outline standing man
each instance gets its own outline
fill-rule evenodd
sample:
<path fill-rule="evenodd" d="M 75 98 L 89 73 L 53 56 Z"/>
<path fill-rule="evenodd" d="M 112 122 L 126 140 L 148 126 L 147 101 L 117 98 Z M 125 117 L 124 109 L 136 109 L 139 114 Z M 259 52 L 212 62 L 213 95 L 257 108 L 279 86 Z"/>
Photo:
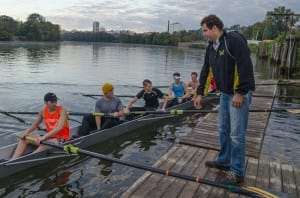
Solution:
<path fill-rule="evenodd" d="M 207 161 L 206 164 L 207 167 L 226 170 L 230 170 L 230 174 L 220 182 L 228 184 L 242 185 L 244 180 L 245 170 L 245 139 L 247 130 L 249 107 L 252 92 L 255 88 L 253 68 L 250 56 L 250 52 L 244 37 L 237 32 L 227 32 L 223 30 L 223 22 L 215 15 L 210 15 L 203 18 L 201 22 L 201 26 L 204 36 L 209 40 L 209 44 L 206 50 L 205 60 L 201 72 L 199 80 L 200 84 L 197 90 L 197 96 L 194 101 L 194 106 L 199 109 L 201 106 L 201 102 L 207 82 L 208 76 L 212 73 L 215 79 L 217 86 L 221 93 L 218 119 L 219 121 L 218 126 L 221 149 L 216 161 Z"/>
<path fill-rule="evenodd" d="M 57 144 L 66 141 L 70 138 L 70 130 L 66 108 L 60 105 L 57 105 L 57 97 L 54 93 L 48 92 L 44 97 L 44 107 L 39 111 L 38 116 L 31 126 L 23 132 L 20 136 L 20 140 L 14 153 L 11 160 L 13 160 L 21 156 L 25 151 L 28 144 L 24 136 L 30 136 L 35 138 L 37 140 L 33 144 L 39 147 L 33 152 L 38 152 L 46 149 L 49 147 L 39 143 L 46 140 Z M 37 129 L 39 125 L 43 120 L 46 128 L 46 132 L 43 136 L 35 135 L 28 135 L 32 132 Z"/>

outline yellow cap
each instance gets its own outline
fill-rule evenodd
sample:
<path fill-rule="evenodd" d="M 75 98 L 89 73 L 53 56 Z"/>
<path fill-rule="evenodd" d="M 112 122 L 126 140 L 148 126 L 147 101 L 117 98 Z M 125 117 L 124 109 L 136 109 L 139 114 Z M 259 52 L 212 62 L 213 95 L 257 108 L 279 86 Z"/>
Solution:
<path fill-rule="evenodd" d="M 105 83 L 102 87 L 103 94 L 106 94 L 110 91 L 114 89 L 113 85 L 110 83 Z"/>

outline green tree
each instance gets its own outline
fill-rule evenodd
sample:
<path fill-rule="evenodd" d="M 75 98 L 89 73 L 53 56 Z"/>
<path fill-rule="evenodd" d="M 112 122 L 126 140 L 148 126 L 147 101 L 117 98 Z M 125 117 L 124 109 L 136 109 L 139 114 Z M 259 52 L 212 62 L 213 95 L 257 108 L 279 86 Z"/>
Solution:
<path fill-rule="evenodd" d="M 19 28 L 18 35 L 21 40 L 38 41 L 56 41 L 60 40 L 60 30 L 59 25 L 56 25 L 46 21 L 44 17 L 38 14 L 34 13 L 34 14 L 29 15 L 26 22 L 25 23 L 21 23 Z"/>
<path fill-rule="evenodd" d="M 8 16 L 3 15 L 1 16 L 0 17 L 0 40 L 5 41 L 13 40 L 18 28 L 18 22 L 16 21 L 12 18 Z"/>
<path fill-rule="evenodd" d="M 276 8 L 275 7 L 273 11 L 267 12 L 267 15 L 265 21 L 267 22 L 265 28 L 267 29 L 266 31 L 270 39 L 272 39 L 276 38 L 279 34 L 288 30 L 289 22 L 289 15 L 293 13 L 291 9 L 288 9 L 283 6 L 280 6 Z"/>

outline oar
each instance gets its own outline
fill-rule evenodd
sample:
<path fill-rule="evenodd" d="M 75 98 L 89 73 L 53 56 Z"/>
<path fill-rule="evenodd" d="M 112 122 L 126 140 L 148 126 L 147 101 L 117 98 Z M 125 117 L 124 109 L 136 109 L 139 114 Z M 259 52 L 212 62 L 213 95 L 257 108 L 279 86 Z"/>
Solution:
<path fill-rule="evenodd" d="M 254 85 L 261 86 L 270 86 L 274 85 L 287 86 L 297 86 L 297 82 L 280 82 L 278 83 L 257 83 Z M 169 85 L 163 85 L 159 86 L 155 86 L 153 87 L 160 88 L 169 88 Z M 138 88 L 142 88 L 144 87 L 140 87 Z"/>
<path fill-rule="evenodd" d="M 13 118 L 27 125 L 30 125 L 30 123 L 27 123 L 24 119 L 10 114 L 17 114 L 30 115 L 34 115 L 39 113 L 37 112 L 14 112 L 0 111 L 0 113 L 4 114 L 5 115 Z M 74 121 L 78 123 L 82 123 L 74 119 L 70 118 L 68 118 L 69 120 Z M 37 128 L 40 130 L 44 130 L 45 129 L 41 129 L 40 127 Z"/>
<path fill-rule="evenodd" d="M 81 116 L 90 115 L 102 117 L 114 117 L 113 114 L 114 113 L 110 113 L 94 112 L 89 112 L 91 113 L 87 112 L 88 113 L 80 112 L 68 112 L 68 115 L 77 116 Z M 34 115 L 40 113 L 38 112 L 15 112 L 11 111 L 13 112 L 0 112 L 1 113 L 8 114 L 13 114 Z M 69 118 L 67 119 L 80 123 L 82 123 L 74 119 Z M 14 116 L 17 118 L 19 117 Z M 12 116 L 14 115 L 10 115 Z M 21 119 L 20 117 L 19 119 Z"/>
<path fill-rule="evenodd" d="M 29 123 L 28 123 L 23 119 L 19 117 L 12 115 L 11 114 L 11 113 L 3 111 L 0 112 L 1 113 L 7 116 L 15 119 L 19 121 L 20 122 L 25 123 L 23 124 L 29 125 Z"/>
<path fill-rule="evenodd" d="M 99 99 L 96 97 L 101 97 L 104 95 L 98 94 L 80 94 L 83 96 L 90 97 L 94 99 Z M 122 98 L 120 97 L 129 98 L 133 98 L 137 96 L 135 95 L 114 95 L 116 96 Z M 169 97 L 168 100 L 170 100 L 174 99 L 174 97 Z M 182 99 L 184 97 L 178 97 L 178 99 Z M 215 93 L 214 95 L 216 95 Z"/>
<path fill-rule="evenodd" d="M 220 111 L 216 110 L 204 110 L 206 109 L 200 110 L 186 110 L 172 109 L 174 110 L 166 111 L 134 111 L 129 113 L 136 114 L 166 114 L 177 115 L 199 113 L 217 113 Z M 283 108 L 279 108 L 277 109 L 250 109 L 249 112 L 287 112 L 296 113 L 300 113 L 300 109 L 298 108 L 289 108 L 291 109 Z"/>
<path fill-rule="evenodd" d="M 270 86 L 274 85 L 285 86 L 298 86 L 296 85 L 300 83 L 294 82 L 279 82 L 277 83 L 256 83 L 256 85 L 263 86 Z"/>
<path fill-rule="evenodd" d="M 275 95 L 258 95 L 254 94 L 251 96 L 255 97 L 259 97 L 274 98 L 282 98 L 286 99 L 289 98 L 296 99 L 300 99 L 300 96 L 294 96 L 278 95 L 279 96 Z M 90 97 L 94 99 L 98 99 L 95 97 L 101 97 L 105 95 L 97 94 L 80 94 L 83 96 Z M 131 98 L 135 97 L 135 95 L 115 95 L 118 97 Z M 208 93 L 208 95 L 213 95 L 220 96 L 220 93 L 219 92 L 213 93 Z M 174 98 L 169 98 L 172 99 Z"/>
<path fill-rule="evenodd" d="M 164 170 L 157 168 L 136 163 L 137 162 L 131 162 L 111 157 L 94 152 L 89 151 L 87 150 L 81 149 L 70 144 L 66 145 L 60 145 L 50 142 L 45 142 L 47 141 L 41 143 L 43 144 L 52 147 L 64 150 L 65 151 L 70 154 L 80 154 L 95 158 L 112 162 L 144 170 L 165 175 L 167 176 L 171 176 L 182 179 L 195 182 L 204 184 L 220 188 L 223 188 L 235 193 L 237 193 L 245 195 L 252 197 L 268 197 L 277 198 L 277 196 L 270 193 L 261 189 L 253 187 L 242 187 L 228 184 L 224 184 L 193 176 L 190 176 L 174 172 L 168 170 Z M 31 140 L 29 141 L 35 141 L 35 139 L 31 137 L 25 137 Z M 271 196 L 266 196 L 266 195 L 270 195 Z"/>
<path fill-rule="evenodd" d="M 188 110 L 172 109 L 174 110 L 166 111 L 159 111 L 161 110 L 155 111 L 133 111 L 129 113 L 134 114 L 141 114 L 139 115 L 146 114 L 164 114 L 179 115 L 191 113 L 218 113 L 218 110 L 203 109 L 197 110 Z M 272 109 L 250 109 L 249 112 L 285 112 L 296 113 L 300 113 L 300 109 L 298 108 L 276 108 Z M 92 112 L 68 112 L 68 115 L 79 116 L 90 115 L 99 116 L 103 116 L 112 117 L 113 113 Z M 13 114 L 36 114 L 39 112 L 4 112 L 6 113 Z M 1 113 L 5 113 L 3 112 L 0 112 Z"/>
<path fill-rule="evenodd" d="M 1 113 L 7 116 L 15 119 L 18 120 L 18 121 L 23 123 L 27 125 L 30 125 L 30 123 L 28 123 L 22 118 L 18 117 L 14 115 L 11 115 L 11 113 L 2 111 L 0 111 L 0 113 Z M 37 129 L 40 130 L 44 130 L 42 131 L 46 130 L 39 127 L 41 126 L 38 126 Z"/>
<path fill-rule="evenodd" d="M 259 97 L 274 98 L 281 98 L 286 99 L 290 98 L 295 99 L 300 99 L 300 96 L 292 96 L 278 95 L 279 96 L 273 95 L 275 96 L 269 95 L 256 95 L 254 94 L 251 96 L 255 97 Z"/>
<path fill-rule="evenodd" d="M 95 98 L 95 96 L 99 97 L 103 97 L 105 95 L 101 94 L 80 94 L 83 96 Z M 115 96 L 119 97 L 132 98 L 136 96 L 134 95 L 116 95 Z"/>

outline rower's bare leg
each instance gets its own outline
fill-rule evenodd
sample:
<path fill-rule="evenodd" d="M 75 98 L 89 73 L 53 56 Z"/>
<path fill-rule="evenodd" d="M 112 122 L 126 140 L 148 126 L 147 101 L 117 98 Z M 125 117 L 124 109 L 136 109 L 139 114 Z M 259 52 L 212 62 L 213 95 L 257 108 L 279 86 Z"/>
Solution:
<path fill-rule="evenodd" d="M 46 150 L 49 148 L 48 146 L 44 145 L 40 144 L 42 145 L 38 145 L 40 146 L 32 153 L 35 153 Z M 59 143 L 57 139 L 55 138 L 47 140 L 47 142 L 52 142 L 56 144 L 58 144 Z"/>
<path fill-rule="evenodd" d="M 29 143 L 25 140 L 21 139 L 18 144 L 16 148 L 12 157 L 11 156 L 11 160 L 13 160 L 21 156 L 22 156 L 25 151 L 27 146 Z M 29 136 L 35 138 L 38 136 Z M 32 144 L 31 141 L 30 144 Z"/>

